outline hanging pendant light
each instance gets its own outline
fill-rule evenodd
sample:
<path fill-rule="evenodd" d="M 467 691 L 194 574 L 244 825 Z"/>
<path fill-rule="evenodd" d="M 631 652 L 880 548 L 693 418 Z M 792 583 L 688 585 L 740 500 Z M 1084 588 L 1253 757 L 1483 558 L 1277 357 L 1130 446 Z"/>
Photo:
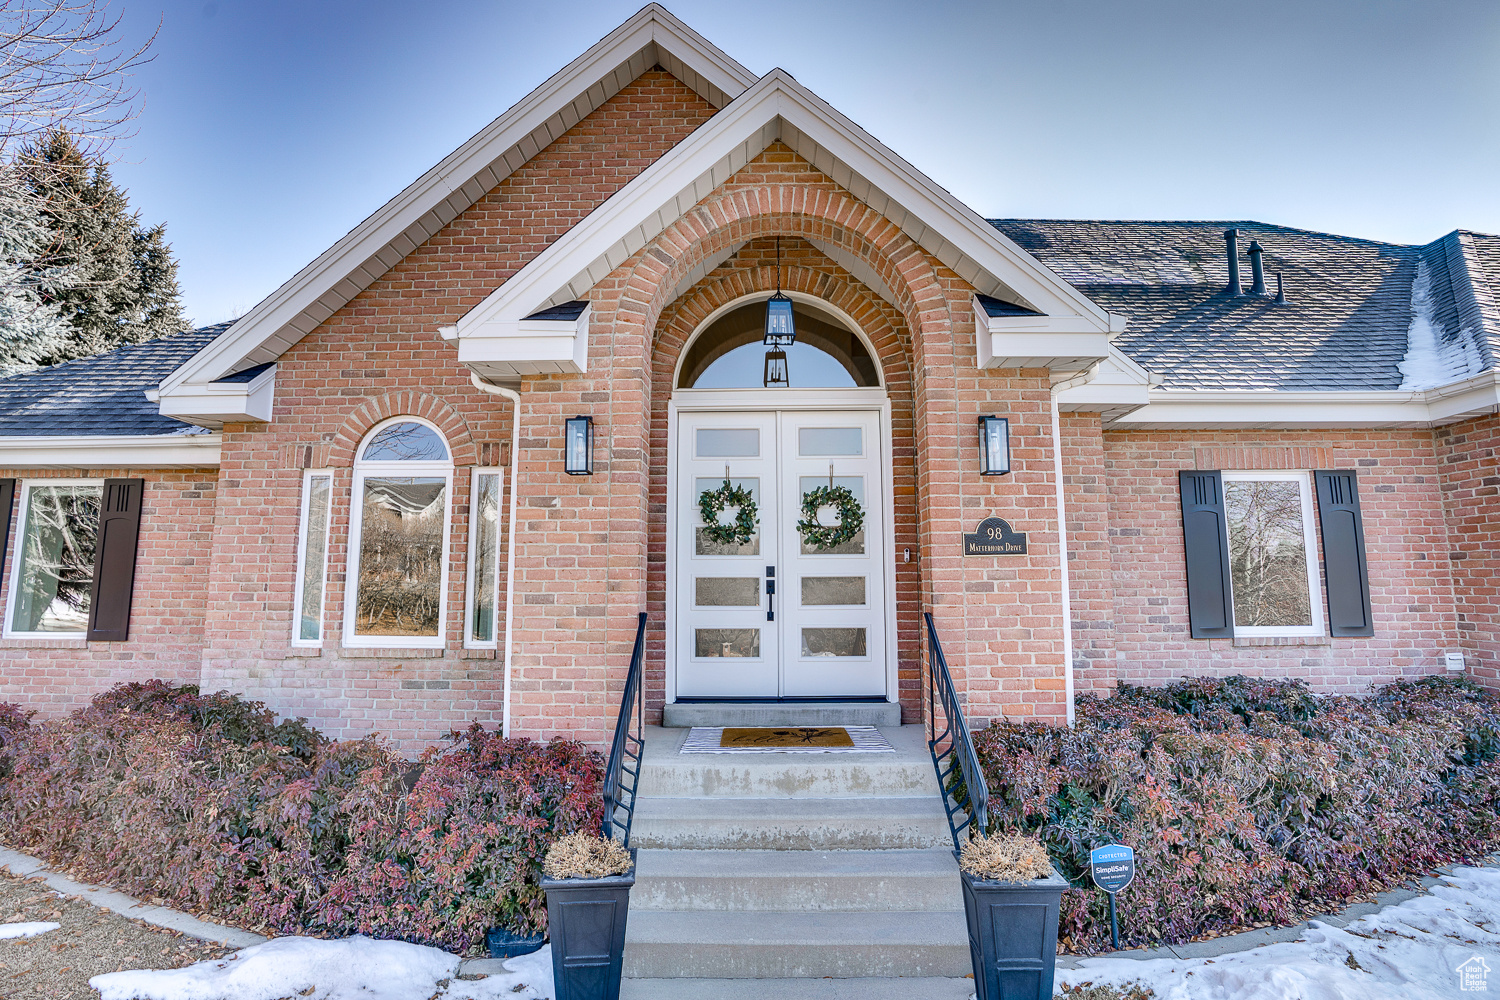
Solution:
<path fill-rule="evenodd" d="M 765 346 L 773 348 L 784 348 L 795 343 L 796 335 L 792 301 L 782 293 L 780 285 L 781 273 L 780 242 L 777 236 L 776 245 L 776 272 L 777 284 L 776 291 L 767 303 L 764 338 Z"/>
<path fill-rule="evenodd" d="M 772 348 L 766 352 L 764 365 L 763 380 L 764 387 L 789 387 L 789 373 L 787 363 L 787 356 L 784 350 L 777 348 Z"/>

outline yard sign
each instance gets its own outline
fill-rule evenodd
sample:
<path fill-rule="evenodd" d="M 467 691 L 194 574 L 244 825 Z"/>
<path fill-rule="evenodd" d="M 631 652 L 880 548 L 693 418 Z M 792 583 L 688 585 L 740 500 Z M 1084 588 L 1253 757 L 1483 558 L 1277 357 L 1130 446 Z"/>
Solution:
<path fill-rule="evenodd" d="M 1135 870 L 1133 850 L 1128 846 L 1114 844 L 1090 850 L 1091 877 L 1097 886 L 1108 894 L 1112 941 L 1113 949 L 1120 950 L 1117 922 L 1115 895 L 1133 881 Z"/>

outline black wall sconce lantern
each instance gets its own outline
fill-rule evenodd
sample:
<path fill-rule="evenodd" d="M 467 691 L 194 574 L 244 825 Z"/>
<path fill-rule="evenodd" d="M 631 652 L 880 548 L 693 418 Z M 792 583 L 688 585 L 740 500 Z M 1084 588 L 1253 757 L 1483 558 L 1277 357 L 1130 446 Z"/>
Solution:
<path fill-rule="evenodd" d="M 979 416 L 981 475 L 1004 475 L 1010 473 L 1010 446 L 1008 422 L 1007 418 L 995 416 Z"/>
<path fill-rule="evenodd" d="M 565 420 L 565 471 L 570 475 L 592 475 L 594 470 L 594 444 L 593 421 L 591 416 L 578 416 Z"/>

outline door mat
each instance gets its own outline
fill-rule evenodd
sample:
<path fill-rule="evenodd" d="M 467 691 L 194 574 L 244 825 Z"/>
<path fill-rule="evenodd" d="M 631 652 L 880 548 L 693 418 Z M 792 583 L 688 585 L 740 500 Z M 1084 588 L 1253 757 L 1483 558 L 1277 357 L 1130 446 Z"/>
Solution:
<path fill-rule="evenodd" d="M 873 726 L 849 726 L 845 727 L 778 727 L 744 728 L 692 727 L 681 748 L 680 753 L 844 753 L 894 752 L 894 747 Z"/>

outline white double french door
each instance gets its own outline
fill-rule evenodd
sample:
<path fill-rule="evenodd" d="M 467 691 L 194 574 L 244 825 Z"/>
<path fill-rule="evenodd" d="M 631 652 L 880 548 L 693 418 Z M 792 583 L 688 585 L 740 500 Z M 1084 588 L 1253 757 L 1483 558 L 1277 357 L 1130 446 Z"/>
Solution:
<path fill-rule="evenodd" d="M 675 490 L 675 657 L 678 698 L 862 697 L 887 695 L 886 495 L 880 413 L 860 410 L 789 411 L 691 412 L 678 415 Z M 809 543 L 797 529 L 807 493 L 827 485 L 847 487 L 862 508 L 863 528 L 847 540 L 822 547 Z M 717 541 L 706 534 L 699 504 L 703 493 L 720 489 L 725 480 L 750 492 L 758 508 L 756 529 L 748 540 Z M 812 514 L 821 525 L 839 524 L 838 510 L 826 505 Z M 728 509 L 718 516 L 721 523 L 731 522 L 738 509 Z"/>

